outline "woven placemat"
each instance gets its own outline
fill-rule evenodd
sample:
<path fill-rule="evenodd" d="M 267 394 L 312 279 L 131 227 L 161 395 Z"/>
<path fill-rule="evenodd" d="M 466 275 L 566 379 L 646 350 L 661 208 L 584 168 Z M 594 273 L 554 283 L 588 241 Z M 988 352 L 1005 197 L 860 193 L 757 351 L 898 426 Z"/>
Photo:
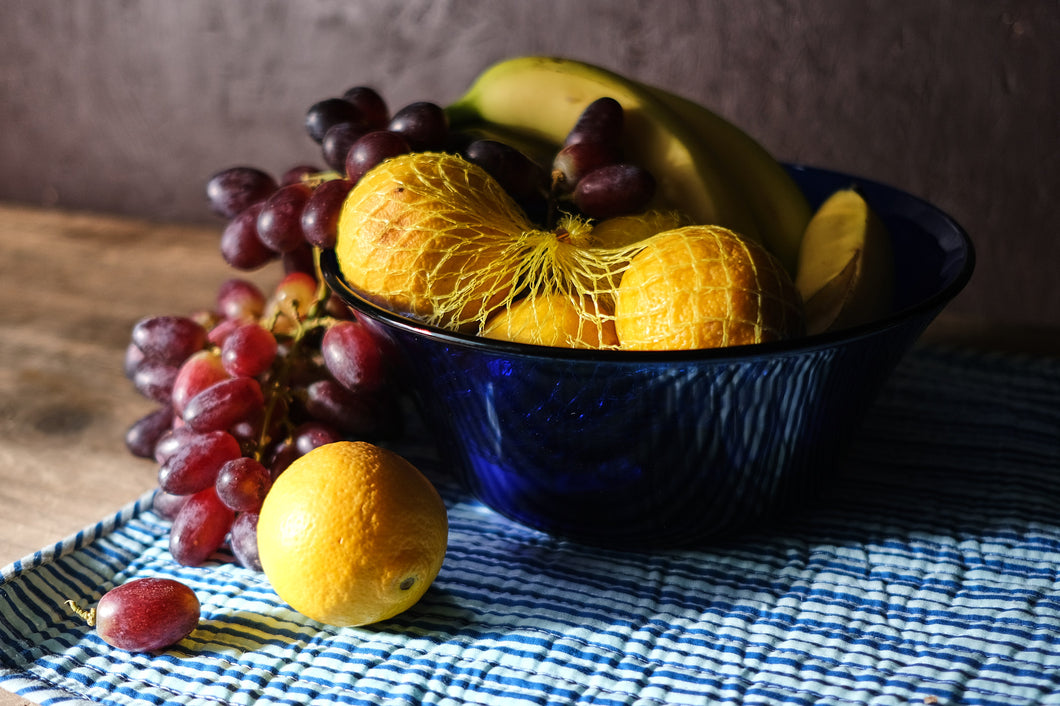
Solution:
<path fill-rule="evenodd" d="M 168 556 L 167 525 L 152 512 L 148 495 L 90 528 L 4 568 L 0 588 L 0 686 L 38 703 L 185 704 L 536 704 L 563 703 L 606 704 L 1060 704 L 1060 360 L 985 355 L 927 347 L 915 349 L 903 360 L 867 420 L 842 477 L 820 501 L 771 528 L 696 550 L 638 553 L 610 551 L 563 541 L 505 520 L 444 480 L 438 483 L 451 515 L 450 549 L 437 581 L 413 610 L 375 627 L 334 629 L 308 621 L 281 603 L 262 575 L 220 562 L 201 568 L 180 567 Z M 133 654 L 110 648 L 66 610 L 62 601 L 74 596 L 89 604 L 110 586 L 141 576 L 173 576 L 196 590 L 202 604 L 202 623 L 184 642 L 157 654 Z"/>

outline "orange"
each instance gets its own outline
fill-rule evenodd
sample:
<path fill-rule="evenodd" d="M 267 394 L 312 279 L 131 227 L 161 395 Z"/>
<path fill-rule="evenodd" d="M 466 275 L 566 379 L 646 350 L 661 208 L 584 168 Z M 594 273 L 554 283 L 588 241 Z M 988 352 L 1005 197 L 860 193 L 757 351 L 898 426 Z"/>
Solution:
<path fill-rule="evenodd" d="M 481 168 L 456 155 L 437 153 L 412 153 L 388 159 L 361 178 L 345 200 L 340 214 L 335 252 L 340 268 L 351 286 L 365 297 L 393 311 L 421 318 L 428 322 L 468 332 L 514 289 L 519 250 L 515 247 L 517 236 L 532 229 L 529 220 L 502 187 Z"/>
<path fill-rule="evenodd" d="M 367 625 L 393 617 L 414 605 L 437 577 L 447 548 L 448 526 L 446 507 L 431 482 L 401 455 L 366 442 L 343 442 L 322 445 L 296 460 L 276 480 L 263 505 L 257 528 L 258 547 L 264 572 L 279 597 L 306 617 L 334 626 Z"/>
<path fill-rule="evenodd" d="M 675 229 L 653 236 L 632 259 L 619 284 L 615 309 L 615 326 L 622 348 L 637 350 L 661 350 L 711 348 L 780 340 L 803 334 L 802 301 L 784 267 L 759 244 L 723 227 L 696 225 Z"/>
<path fill-rule="evenodd" d="M 613 322 L 603 306 L 595 305 L 590 297 L 577 297 L 559 292 L 529 296 L 514 302 L 491 317 L 481 335 L 490 338 L 538 345 L 595 349 L 603 347 L 617 347 L 618 342 Z"/>
<path fill-rule="evenodd" d="M 651 210 L 638 214 L 619 216 L 600 221 L 593 226 L 591 233 L 591 248 L 622 248 L 641 241 L 655 234 L 690 224 L 689 218 L 678 211 L 667 211 Z"/>

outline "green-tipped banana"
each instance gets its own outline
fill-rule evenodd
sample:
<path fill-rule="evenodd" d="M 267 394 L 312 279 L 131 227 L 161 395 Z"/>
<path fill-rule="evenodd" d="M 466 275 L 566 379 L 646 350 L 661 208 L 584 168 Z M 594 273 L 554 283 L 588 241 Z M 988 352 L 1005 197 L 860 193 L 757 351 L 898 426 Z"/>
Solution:
<path fill-rule="evenodd" d="M 718 162 L 702 145 L 694 129 L 643 86 L 603 68 L 571 60 L 534 56 L 505 60 L 490 67 L 478 77 L 463 97 L 446 109 L 453 129 L 473 128 L 484 125 L 561 145 L 583 110 L 595 99 L 607 96 L 618 101 L 625 111 L 623 147 L 629 159 L 650 171 L 657 181 L 657 207 L 683 210 L 699 223 L 723 225 L 755 239 L 760 237 L 744 197 L 720 170 Z"/>
<path fill-rule="evenodd" d="M 725 178 L 731 180 L 749 205 L 763 243 L 782 263 L 791 275 L 795 277 L 801 240 L 812 213 L 806 198 L 788 173 L 764 147 L 741 129 L 712 111 L 689 100 L 655 87 L 644 86 L 686 123 L 720 164 Z"/>

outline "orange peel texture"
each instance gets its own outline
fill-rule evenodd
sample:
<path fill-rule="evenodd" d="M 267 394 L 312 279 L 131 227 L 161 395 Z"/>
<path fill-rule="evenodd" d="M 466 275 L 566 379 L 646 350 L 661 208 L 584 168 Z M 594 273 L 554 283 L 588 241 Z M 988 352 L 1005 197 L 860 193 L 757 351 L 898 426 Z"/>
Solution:
<path fill-rule="evenodd" d="M 698 225 L 680 228 L 653 236 L 633 258 L 623 274 L 618 290 L 615 312 L 616 330 L 623 350 L 682 350 L 742 345 L 782 340 L 803 334 L 804 324 L 801 299 L 783 266 L 761 246 L 723 227 Z"/>

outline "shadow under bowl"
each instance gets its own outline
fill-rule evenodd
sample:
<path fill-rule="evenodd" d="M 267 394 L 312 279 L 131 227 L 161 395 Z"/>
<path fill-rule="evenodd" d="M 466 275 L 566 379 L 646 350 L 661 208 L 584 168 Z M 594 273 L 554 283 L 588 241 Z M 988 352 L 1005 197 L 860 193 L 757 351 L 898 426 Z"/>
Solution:
<path fill-rule="evenodd" d="M 490 340 L 434 328 L 379 308 L 357 295 L 344 280 L 332 251 L 323 253 L 321 265 L 326 281 L 359 318 L 392 344 L 398 376 L 411 390 L 442 457 L 472 494 L 494 510 L 529 527 L 587 543 L 624 548 L 660 548 L 691 544 L 764 524 L 814 496 L 835 472 L 882 384 L 930 322 L 966 286 L 974 266 L 974 249 L 966 233 L 953 219 L 927 202 L 890 186 L 832 171 L 802 166 L 788 167 L 813 208 L 838 189 L 856 187 L 881 217 L 891 236 L 897 266 L 893 313 L 870 324 L 784 342 L 718 349 L 648 352 L 559 349 Z"/>

